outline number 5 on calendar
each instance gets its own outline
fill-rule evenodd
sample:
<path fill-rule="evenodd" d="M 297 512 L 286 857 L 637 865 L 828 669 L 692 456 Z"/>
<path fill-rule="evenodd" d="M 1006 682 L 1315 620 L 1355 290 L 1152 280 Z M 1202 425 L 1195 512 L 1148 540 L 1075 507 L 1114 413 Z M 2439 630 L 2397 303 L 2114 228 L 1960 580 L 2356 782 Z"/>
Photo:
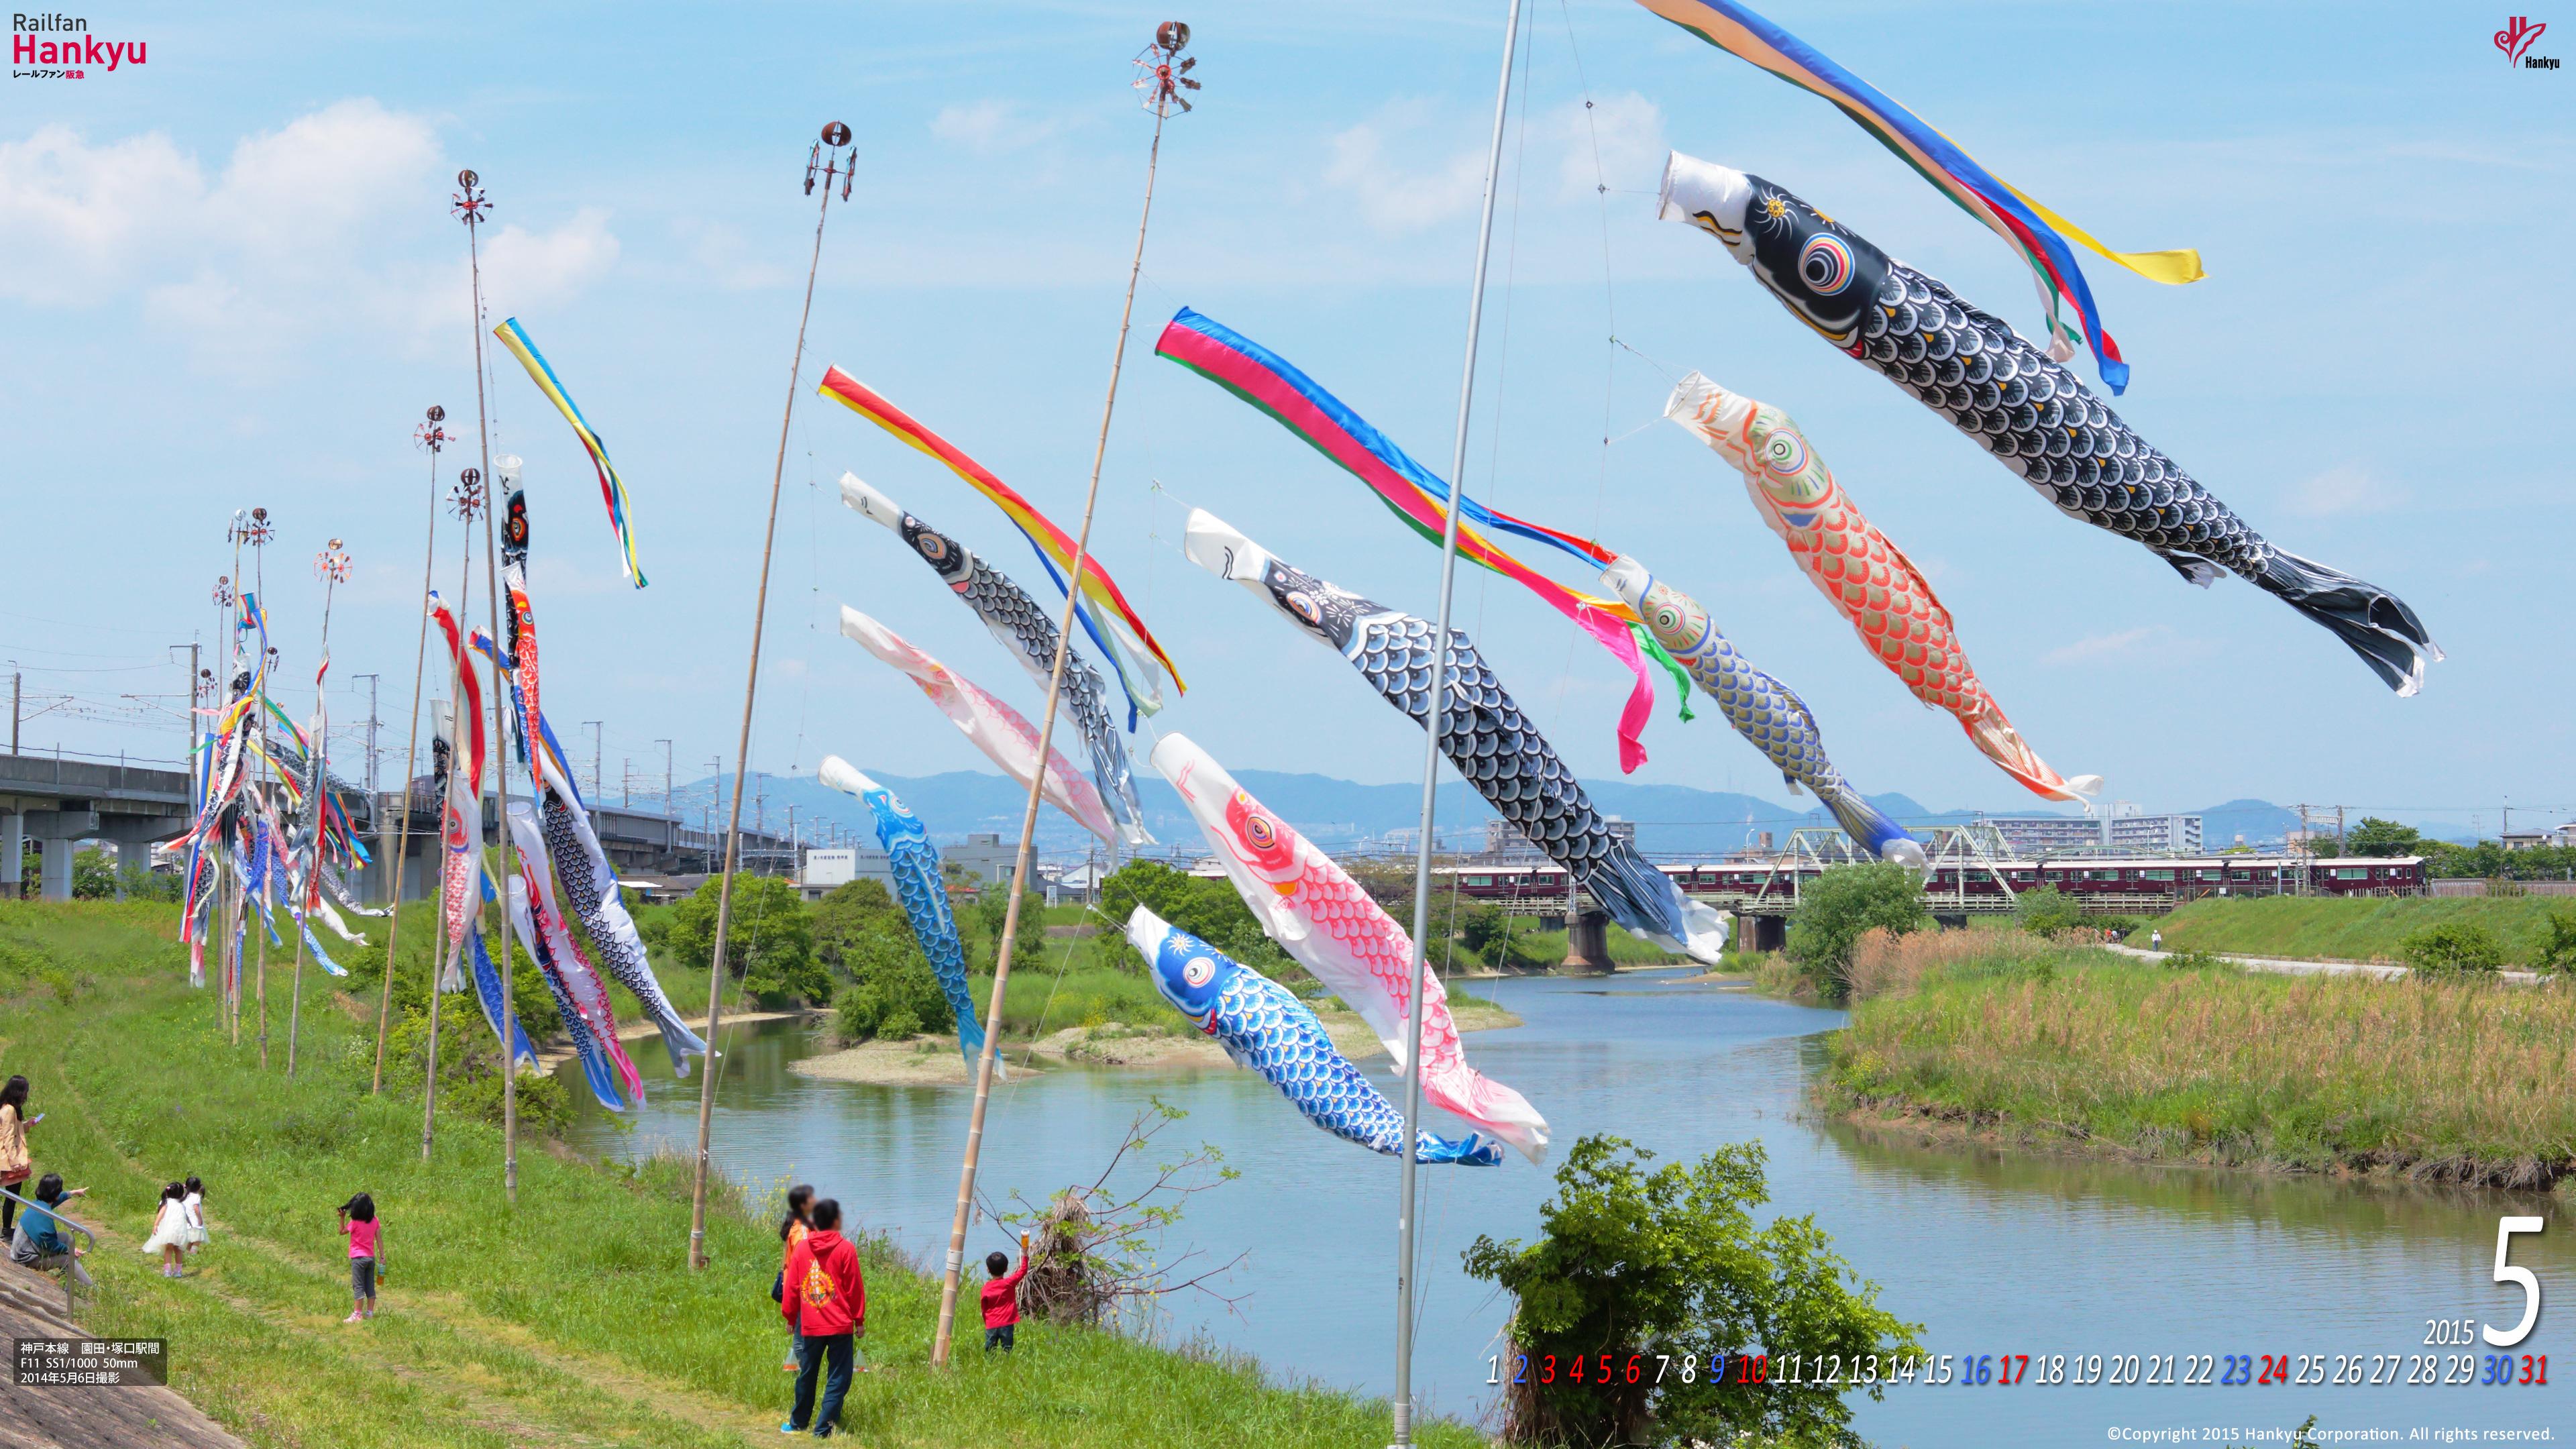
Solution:
<path fill-rule="evenodd" d="M 2492 1325 L 2482 1325 L 2481 1332 L 2488 1346 L 2511 1347 L 2520 1344 L 2535 1326 L 2541 1308 L 2542 1294 L 2537 1276 L 2529 1269 L 2509 1264 L 2510 1238 L 2517 1233 L 2540 1233 L 2544 1226 L 2544 1219 L 2537 1216 L 2506 1216 L 2499 1219 L 2495 1264 L 2493 1278 L 2495 1282 L 2517 1284 L 2523 1291 L 2525 1299 L 2521 1319 L 2510 1331 L 2500 1332 Z"/>

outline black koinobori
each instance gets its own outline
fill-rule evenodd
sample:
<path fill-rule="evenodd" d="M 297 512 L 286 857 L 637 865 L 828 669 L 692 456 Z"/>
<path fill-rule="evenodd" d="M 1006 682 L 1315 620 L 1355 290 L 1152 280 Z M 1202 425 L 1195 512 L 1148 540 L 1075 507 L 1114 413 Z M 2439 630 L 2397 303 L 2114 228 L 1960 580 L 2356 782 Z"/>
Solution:
<path fill-rule="evenodd" d="M 1043 694 L 1051 676 L 1060 638 L 1057 625 L 1025 590 L 958 542 L 928 525 L 855 475 L 845 473 L 839 483 L 845 505 L 896 533 L 977 614 L 992 635 L 1025 669 Z M 1068 651 L 1059 698 L 1083 737 L 1091 761 L 1093 781 L 1125 844 L 1131 848 L 1155 842 L 1144 826 L 1129 755 L 1119 737 L 1102 676 L 1078 651 Z"/>
<path fill-rule="evenodd" d="M 1726 939 L 1725 919 L 1705 904 L 1690 900 L 1627 842 L 1613 835 L 1576 777 L 1515 703 L 1463 630 L 1450 629 L 1446 649 L 1447 704 L 1442 712 L 1441 753 L 1507 822 L 1570 874 L 1622 927 L 1706 963 L 1716 964 Z M 1429 728 L 1434 624 L 1343 590 L 1275 558 L 1205 510 L 1192 510 L 1186 526 L 1185 553 L 1203 568 L 1241 584 L 1350 662 L 1382 696 L 1421 727 Z"/>
<path fill-rule="evenodd" d="M 2336 634 L 2402 697 L 2419 691 L 2426 662 L 2443 658 L 2414 611 L 2394 594 L 2271 544 L 2164 454 L 2145 442 L 2066 368 L 1999 319 L 1962 301 L 1943 283 L 1901 263 L 1773 182 L 1674 152 L 1663 180 L 1659 216 L 1699 227 L 1717 237 L 1789 311 L 1834 345 L 1897 382 L 2003 461 L 2066 514 L 2142 544 L 2195 584 L 2207 586 L 2224 570 L 2236 573 Z"/>

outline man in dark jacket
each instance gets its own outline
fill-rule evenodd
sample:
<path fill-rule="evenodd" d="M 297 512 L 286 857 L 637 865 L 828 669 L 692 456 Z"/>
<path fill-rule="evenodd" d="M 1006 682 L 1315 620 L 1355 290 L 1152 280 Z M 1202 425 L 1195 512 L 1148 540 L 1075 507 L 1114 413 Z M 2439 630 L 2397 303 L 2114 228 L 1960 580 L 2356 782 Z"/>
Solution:
<path fill-rule="evenodd" d="M 800 1315 L 806 1351 L 796 1380 L 791 1418 L 780 1427 L 783 1433 L 803 1432 L 810 1423 L 815 1437 L 828 1437 L 834 1432 L 852 1374 L 854 1338 L 864 1334 L 865 1289 L 855 1248 L 837 1231 L 841 1213 L 837 1200 L 821 1199 L 810 1206 L 812 1230 L 791 1252 L 784 1270 L 780 1311 L 794 1323 Z M 816 1378 L 828 1366 L 820 1407 L 815 1404 Z"/>

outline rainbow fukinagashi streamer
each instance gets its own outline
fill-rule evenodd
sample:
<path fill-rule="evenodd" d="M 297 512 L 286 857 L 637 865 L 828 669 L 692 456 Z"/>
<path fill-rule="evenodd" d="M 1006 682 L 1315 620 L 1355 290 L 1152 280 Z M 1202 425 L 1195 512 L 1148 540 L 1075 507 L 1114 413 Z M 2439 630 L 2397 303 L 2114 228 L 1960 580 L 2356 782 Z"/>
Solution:
<path fill-rule="evenodd" d="M 564 417 L 595 465 L 609 519 L 619 544 L 621 565 L 634 588 L 646 588 L 632 529 L 630 496 L 606 446 L 519 322 L 513 316 L 492 329 L 497 340 L 519 360 L 536 386 Z"/>
<path fill-rule="evenodd" d="M 1028 540 L 1060 592 L 1073 569 L 1077 551 L 1075 541 L 999 477 L 860 381 L 835 366 L 827 369 L 818 389 L 911 447 L 939 461 L 1002 510 Z M 1130 729 L 1137 713 L 1154 714 L 1162 708 L 1162 697 L 1146 659 L 1170 676 L 1176 689 L 1185 694 L 1187 685 L 1094 551 L 1082 565 L 1076 616 L 1116 671 L 1130 706 Z"/>
<path fill-rule="evenodd" d="M 1545 543 L 1599 566 L 1598 546 L 1493 511 L 1459 494 L 1294 365 L 1228 327 L 1184 307 L 1158 338 L 1156 353 L 1210 379 L 1271 417 L 1363 482 L 1409 527 L 1436 544 L 1443 536 L 1446 508 L 1453 496 L 1460 497 L 1459 554 L 1521 584 L 1594 637 L 1630 670 L 1635 682 L 1618 722 L 1618 742 L 1622 771 L 1633 771 L 1647 758 L 1639 738 L 1653 707 L 1653 690 L 1643 661 L 1648 655 L 1673 672 L 1677 688 L 1687 693 L 1687 679 L 1639 625 L 1635 613 L 1624 603 L 1573 591 L 1537 573 L 1478 533 L 1471 522 Z"/>
<path fill-rule="evenodd" d="M 2070 240 L 2151 281 L 2176 285 L 2198 281 L 2204 274 L 2197 250 L 2182 249 L 2137 253 L 2115 251 L 2034 199 L 1996 177 L 1908 109 L 1747 6 L 1728 0 L 1638 0 L 1653 13 L 1778 78 L 1829 101 L 1965 211 L 2002 237 L 2030 267 L 2048 314 L 2049 353 L 2060 362 L 2069 359 L 2078 338 L 2091 346 L 2101 378 L 2116 396 L 2124 392 L 2130 371 L 2103 322 Z M 2065 321 L 2071 310 L 2081 328 Z"/>

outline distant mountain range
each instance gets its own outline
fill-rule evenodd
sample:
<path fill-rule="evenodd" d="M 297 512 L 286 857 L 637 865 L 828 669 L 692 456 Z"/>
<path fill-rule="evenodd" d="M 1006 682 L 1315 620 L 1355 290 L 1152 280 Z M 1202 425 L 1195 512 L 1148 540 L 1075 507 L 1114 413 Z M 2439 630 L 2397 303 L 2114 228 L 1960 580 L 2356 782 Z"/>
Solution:
<path fill-rule="evenodd" d="M 1792 829 L 1833 823 L 1821 807 L 1800 811 L 1760 797 L 1674 785 L 1587 780 L 1586 789 L 1603 813 L 1636 823 L 1640 848 L 1655 854 L 1716 854 L 1754 844 L 1762 831 L 1783 842 Z M 1412 784 L 1367 785 L 1315 774 L 1247 770 L 1236 772 L 1239 783 L 1316 843 L 1338 850 L 1408 845 L 1419 818 L 1420 790 Z M 924 777 L 878 776 L 928 825 L 935 840 L 953 843 L 972 833 L 994 833 L 1015 841 L 1027 794 L 1024 787 L 999 775 L 957 770 Z M 747 797 L 744 822 L 784 832 L 790 806 L 800 827 L 825 820 L 864 841 L 873 839 L 873 824 L 864 803 L 805 778 L 754 773 L 750 781 L 759 803 Z M 2198 810 L 2207 848 L 2222 849 L 2241 836 L 2249 845 L 2278 840 L 2298 823 L 2296 811 L 2259 800 L 2237 799 Z M 1175 791 L 1139 764 L 1139 793 L 1148 827 L 1164 847 L 1196 855 L 1203 840 Z M 1441 845 L 1458 851 L 1480 848 L 1493 811 L 1464 782 L 1443 783 L 1438 798 Z M 1910 827 L 1970 823 L 1979 811 L 1931 811 L 1904 794 L 1869 797 L 1896 820 Z M 1093 838 L 1051 807 L 1041 817 L 1037 843 L 1042 854 L 1061 855 L 1085 851 Z M 710 786 L 730 792 L 730 776 L 705 779 L 681 788 L 680 798 L 704 798 Z M 2015 807 L 1984 814 L 2018 816 L 2075 814 Z"/>

